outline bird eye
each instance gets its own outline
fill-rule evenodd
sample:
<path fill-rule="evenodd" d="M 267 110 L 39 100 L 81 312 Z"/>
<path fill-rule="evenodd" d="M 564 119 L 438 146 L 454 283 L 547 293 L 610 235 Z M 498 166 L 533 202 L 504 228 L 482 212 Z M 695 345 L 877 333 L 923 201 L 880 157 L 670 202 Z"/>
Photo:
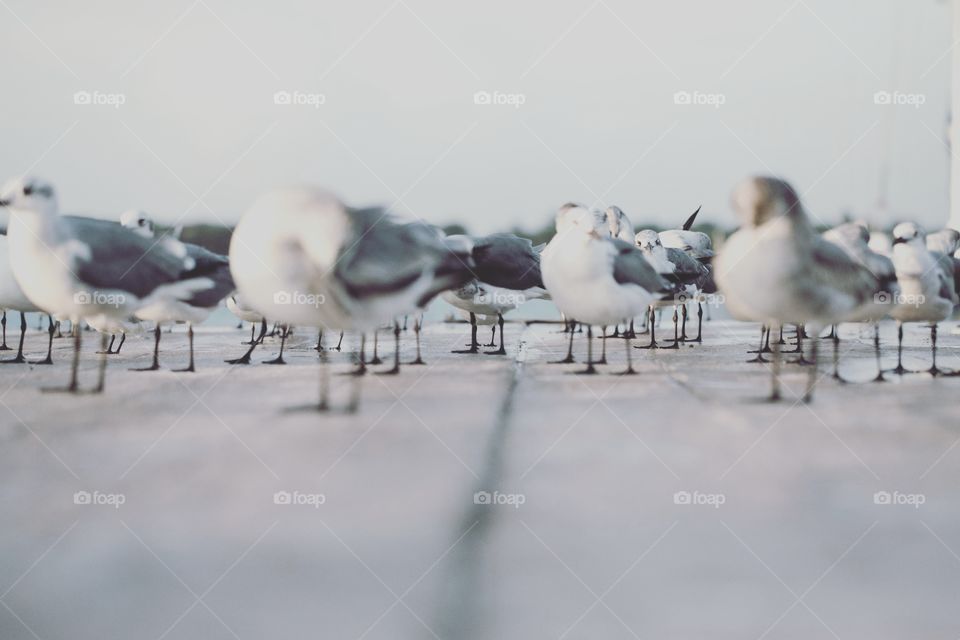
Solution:
<path fill-rule="evenodd" d="M 146 222 L 145 219 L 141 218 L 138 221 L 138 225 L 141 226 L 145 225 Z"/>
<path fill-rule="evenodd" d="M 23 194 L 27 196 L 31 195 L 33 191 L 33 186 L 31 185 L 25 185 L 23 188 Z"/>

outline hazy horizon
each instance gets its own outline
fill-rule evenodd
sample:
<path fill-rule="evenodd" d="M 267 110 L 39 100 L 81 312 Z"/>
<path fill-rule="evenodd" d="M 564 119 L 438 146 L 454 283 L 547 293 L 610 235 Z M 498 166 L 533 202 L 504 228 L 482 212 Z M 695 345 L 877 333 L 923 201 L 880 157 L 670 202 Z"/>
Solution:
<path fill-rule="evenodd" d="M 501 1 L 475 6 L 396 0 L 356 5 L 292 1 L 266 6 L 244 6 L 213 0 L 152 4 L 99 2 L 97 11 L 73 3 L 8 0 L 0 10 L 5 51 L 11 62 L 0 121 L 3 138 L 0 179 L 30 171 L 55 183 L 63 211 L 110 218 L 131 207 L 145 210 L 161 223 L 235 222 L 252 200 L 271 187 L 305 181 L 329 187 L 353 205 L 384 204 L 439 224 L 462 223 L 474 232 L 539 228 L 563 201 L 620 205 L 633 220 L 674 226 L 703 204 L 702 221 L 733 226 L 727 195 L 738 180 L 751 173 L 775 173 L 792 181 L 819 222 L 836 222 L 844 212 L 884 227 L 906 217 L 935 229 L 948 219 L 948 149 L 945 145 L 950 79 L 950 5 L 935 0 L 832 3 L 808 0 L 666 3 L 561 2 L 545 10 Z"/>

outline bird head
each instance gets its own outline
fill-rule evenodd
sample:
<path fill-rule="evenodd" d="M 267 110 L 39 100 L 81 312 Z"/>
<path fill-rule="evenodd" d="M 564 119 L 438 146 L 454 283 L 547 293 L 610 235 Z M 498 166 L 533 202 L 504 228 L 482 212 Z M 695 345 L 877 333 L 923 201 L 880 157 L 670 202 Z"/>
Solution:
<path fill-rule="evenodd" d="M 19 178 L 15 178 L 7 182 L 0 191 L 0 206 L 8 207 L 12 212 L 29 212 L 47 215 L 55 215 L 58 211 L 56 194 L 52 185 L 38 178 L 26 176 Z"/>
<path fill-rule="evenodd" d="M 121 214 L 120 221 L 121 225 L 134 231 L 144 237 L 150 238 L 154 237 L 155 231 L 154 223 L 143 211 L 137 210 L 130 210 Z"/>
<path fill-rule="evenodd" d="M 740 217 L 743 224 L 747 226 L 758 227 L 775 218 L 783 216 L 794 218 L 802 218 L 804 214 L 800 199 L 791 185 L 782 179 L 766 176 L 753 176 L 740 183 L 733 192 L 732 199 L 733 207 Z"/>
<path fill-rule="evenodd" d="M 904 222 L 897 225 L 893 230 L 893 245 L 904 244 L 914 244 L 918 242 L 922 243 L 924 239 L 924 230 L 918 225 L 911 222 Z"/>
<path fill-rule="evenodd" d="M 657 232 L 653 230 L 647 229 L 637 233 L 635 237 L 635 246 L 645 252 L 654 252 L 658 247 L 662 247 L 662 243 Z"/>

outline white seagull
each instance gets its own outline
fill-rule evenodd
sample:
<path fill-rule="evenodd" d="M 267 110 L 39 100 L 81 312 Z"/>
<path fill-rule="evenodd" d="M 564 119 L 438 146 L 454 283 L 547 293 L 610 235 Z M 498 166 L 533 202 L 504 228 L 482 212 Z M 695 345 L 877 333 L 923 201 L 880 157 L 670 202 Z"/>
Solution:
<path fill-rule="evenodd" d="M 771 177 L 752 177 L 741 183 L 733 193 L 733 206 L 741 217 L 742 227 L 727 240 L 714 262 L 714 276 L 731 314 L 741 320 L 758 321 L 773 329 L 784 324 L 808 324 L 814 327 L 834 324 L 854 315 L 862 306 L 870 302 L 877 287 L 876 279 L 867 269 L 849 258 L 844 251 L 818 235 L 809 220 L 794 189 L 783 180 Z M 779 377 L 780 351 L 778 341 L 774 341 L 771 401 L 780 399 Z M 817 378 L 815 363 L 810 370 L 804 401 L 812 400 L 813 388 Z M 817 341 L 813 340 L 813 359 L 816 364 Z"/>
<path fill-rule="evenodd" d="M 647 262 L 639 250 L 629 243 L 602 235 L 597 229 L 593 215 L 582 205 L 569 203 L 560 208 L 556 217 L 557 232 L 542 254 L 542 270 L 543 280 L 554 303 L 566 317 L 588 324 L 588 367 L 580 373 L 596 374 L 592 358 L 592 325 L 605 326 L 639 314 L 668 289 L 668 285 Z M 626 340 L 628 365 L 624 374 L 635 373 L 632 366 L 630 339 Z"/>
<path fill-rule="evenodd" d="M 183 275 L 195 266 L 182 243 L 174 241 L 155 243 L 113 222 L 70 216 L 59 216 L 56 196 L 52 185 L 34 178 L 21 178 L 10 181 L 0 192 L 0 204 L 7 205 L 12 214 L 9 232 L 11 262 L 17 282 L 32 303 L 52 315 L 68 317 L 76 327 L 82 318 L 91 318 L 107 329 L 111 323 L 121 324 L 143 307 L 170 296 L 189 296 L 208 285 L 206 279 L 184 280 Z M 74 354 L 70 381 L 65 391 L 76 393 L 82 330 L 74 332 Z M 105 354 L 101 359 L 98 383 L 93 391 L 101 392 L 104 387 L 106 360 Z M 106 346 L 106 334 L 102 334 L 103 351 Z"/>
<path fill-rule="evenodd" d="M 173 371 L 180 372 L 195 372 L 193 325 L 203 322 L 235 288 L 231 275 L 227 257 L 216 254 L 198 245 L 171 240 L 184 246 L 193 267 L 181 274 L 181 279 L 185 281 L 207 280 L 207 285 L 188 296 L 158 296 L 152 301 L 141 306 L 136 312 L 136 318 L 154 322 L 154 351 L 151 365 L 137 371 L 155 371 L 159 369 L 159 348 L 162 323 L 186 322 L 188 326 L 189 360 L 187 367 Z M 155 236 L 155 226 L 151 219 L 141 212 L 129 211 L 121 215 L 121 224 L 148 240 Z M 127 327 L 120 326 L 121 331 Z"/>
<path fill-rule="evenodd" d="M 957 302 L 953 272 L 953 258 L 939 253 L 931 253 L 926 247 L 923 230 L 917 224 L 907 222 L 896 225 L 893 232 L 893 260 L 901 295 L 890 314 L 898 323 L 898 365 L 892 372 L 901 374 L 909 372 L 902 365 L 903 322 L 930 322 L 932 355 L 932 363 L 927 372 L 934 376 L 945 374 L 937 366 L 936 359 L 937 337 L 937 323 L 948 318 Z"/>
<path fill-rule="evenodd" d="M 330 193 L 310 186 L 275 190 L 259 198 L 244 215 L 232 236 L 230 252 L 231 268 L 240 295 L 265 316 L 285 324 L 369 332 L 403 315 L 418 312 L 440 292 L 462 285 L 472 277 L 470 254 L 449 247 L 431 226 L 421 223 L 403 223 L 380 208 L 356 209 L 347 207 Z M 322 381 L 318 410 L 328 409 L 325 367 L 321 366 Z M 357 410 L 359 388 L 356 384 L 347 410 Z M 358 372 L 363 370 L 363 337 Z M 394 361 L 400 359 L 397 345 Z"/>

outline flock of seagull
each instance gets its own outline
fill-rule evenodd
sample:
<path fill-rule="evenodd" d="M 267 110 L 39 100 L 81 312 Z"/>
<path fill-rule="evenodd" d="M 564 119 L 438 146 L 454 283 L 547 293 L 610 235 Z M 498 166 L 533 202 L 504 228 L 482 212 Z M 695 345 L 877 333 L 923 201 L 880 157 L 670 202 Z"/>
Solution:
<path fill-rule="evenodd" d="M 449 235 L 428 223 L 400 218 L 381 208 L 350 208 L 328 191 L 310 187 L 278 189 L 264 195 L 244 214 L 233 233 L 228 257 L 180 240 L 173 234 L 158 234 L 145 214 L 129 210 L 116 222 L 60 214 L 54 187 L 37 177 L 11 179 L 0 192 L 0 204 L 11 212 L 7 235 L 0 237 L 0 293 L 5 345 L 6 311 L 20 311 L 21 331 L 17 357 L 2 362 L 22 363 L 27 312 L 49 314 L 47 358 L 33 364 L 52 364 L 52 341 L 62 322 L 70 321 L 75 348 L 67 391 L 77 394 L 82 322 L 101 333 L 100 365 L 94 393 L 104 390 L 107 356 L 119 354 L 127 335 L 153 323 L 154 351 L 149 371 L 158 370 L 162 324 L 187 323 L 190 349 L 186 371 L 195 371 L 193 328 L 223 303 L 241 320 L 252 323 L 249 350 L 230 364 L 248 364 L 271 324 L 281 337 L 280 355 L 268 363 L 283 364 L 284 343 L 293 327 L 318 329 L 321 379 L 319 400 L 311 408 L 329 410 L 329 374 L 322 342 L 325 332 L 355 331 L 361 335 L 356 377 L 378 363 L 378 331 L 389 326 L 394 334 L 393 366 L 380 374 L 399 373 L 401 320 L 413 315 L 418 357 L 410 364 L 424 364 L 419 352 L 423 309 L 438 296 L 461 311 L 471 324 L 470 345 L 460 353 L 479 354 L 478 325 L 492 325 L 491 348 L 499 328 L 499 348 L 486 353 L 505 354 L 503 315 L 532 299 L 550 299 L 562 314 L 569 337 L 567 356 L 557 363 L 572 363 L 575 327 L 586 326 L 588 375 L 606 361 L 606 340 L 599 360 L 593 357 L 593 327 L 625 339 L 628 375 L 634 374 L 632 349 L 677 349 L 682 342 L 702 342 L 703 303 L 719 295 L 734 318 L 763 324 L 756 361 L 767 362 L 762 353 L 772 353 L 770 399 L 778 400 L 784 325 L 795 326 L 800 363 L 816 363 L 819 332 L 829 326 L 834 340 L 834 377 L 838 378 L 836 326 L 843 322 L 873 323 L 878 382 L 888 373 L 907 374 L 902 362 L 903 322 L 930 323 L 932 352 L 931 376 L 958 374 L 936 366 L 937 323 L 949 318 L 960 299 L 960 233 L 948 228 L 927 236 L 919 226 L 905 221 L 894 228 L 892 238 L 854 221 L 818 234 L 791 185 L 776 177 L 749 177 L 734 189 L 732 202 L 742 226 L 715 252 L 709 235 L 691 230 L 699 209 L 678 229 L 635 231 L 624 211 L 612 205 L 602 212 L 571 202 L 556 211 L 556 235 L 543 247 L 510 233 L 485 236 Z M 898 322 L 898 365 L 885 373 L 881 366 L 878 321 L 890 317 Z M 654 334 L 659 312 L 673 311 L 673 339 L 661 345 Z M 650 344 L 633 346 L 636 317 L 650 334 Z M 688 311 L 697 304 L 697 336 L 687 336 Z M 811 365 L 804 400 L 811 400 L 818 370 Z M 360 382 L 352 386 L 347 411 L 357 410 Z M 812 336 L 811 360 L 804 358 L 803 338 Z M 373 358 L 366 358 L 366 335 L 373 334 Z"/>

